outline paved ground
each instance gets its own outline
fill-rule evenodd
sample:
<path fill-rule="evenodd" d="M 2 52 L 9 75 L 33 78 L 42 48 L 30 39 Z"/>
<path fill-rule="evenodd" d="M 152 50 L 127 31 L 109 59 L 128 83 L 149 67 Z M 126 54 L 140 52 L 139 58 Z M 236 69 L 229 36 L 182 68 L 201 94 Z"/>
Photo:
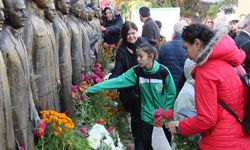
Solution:
<path fill-rule="evenodd" d="M 156 128 L 155 126 L 153 133 L 152 139 L 152 143 L 154 150 L 171 150 L 171 148 L 165 136 L 164 132 L 162 128 Z"/>
<path fill-rule="evenodd" d="M 165 136 L 164 132 L 162 128 L 157 128 L 155 127 L 153 132 L 152 139 L 152 143 L 154 150 L 171 150 L 171 147 L 170 147 L 168 142 Z M 134 146 L 133 144 L 129 144 L 126 150 L 134 150 Z"/>

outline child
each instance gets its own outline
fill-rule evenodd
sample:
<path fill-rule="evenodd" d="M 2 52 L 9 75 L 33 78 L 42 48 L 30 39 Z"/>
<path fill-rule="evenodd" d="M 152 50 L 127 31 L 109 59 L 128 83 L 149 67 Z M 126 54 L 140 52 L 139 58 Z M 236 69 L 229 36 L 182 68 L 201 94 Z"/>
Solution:
<path fill-rule="evenodd" d="M 163 110 L 168 109 L 173 109 L 175 97 L 176 96 L 175 85 L 172 77 L 170 73 L 166 67 L 163 67 L 167 72 L 164 83 L 159 77 L 161 65 L 155 60 L 157 52 L 155 48 L 148 43 L 141 43 L 136 50 L 137 56 L 138 66 L 133 67 L 123 74 L 117 77 L 103 82 L 95 85 L 87 89 L 87 94 L 99 92 L 106 89 L 115 89 L 138 85 L 139 86 L 141 103 L 141 118 L 142 120 L 141 131 L 143 134 L 142 139 L 143 137 L 143 145 L 145 150 L 153 150 L 151 143 L 153 128 L 153 117 L 154 111 L 158 108 L 162 108 Z M 164 130 L 165 134 L 170 144 L 171 134 L 165 129 Z M 142 69 L 143 78 L 142 76 L 137 77 L 135 70 Z M 162 84 L 165 83 L 165 85 Z"/>

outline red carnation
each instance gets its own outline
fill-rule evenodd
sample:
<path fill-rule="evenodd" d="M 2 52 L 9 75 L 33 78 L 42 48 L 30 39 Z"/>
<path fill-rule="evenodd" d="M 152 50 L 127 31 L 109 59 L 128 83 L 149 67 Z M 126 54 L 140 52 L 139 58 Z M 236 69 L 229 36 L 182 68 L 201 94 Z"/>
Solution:
<path fill-rule="evenodd" d="M 46 126 L 45 122 L 41 119 L 39 123 L 39 125 L 37 129 L 36 129 L 34 133 L 38 138 L 39 136 L 39 138 L 43 136 L 45 132 Z"/>
<path fill-rule="evenodd" d="M 164 118 L 168 121 L 172 120 L 173 116 L 173 111 L 169 109 L 166 109 L 163 114 Z"/>

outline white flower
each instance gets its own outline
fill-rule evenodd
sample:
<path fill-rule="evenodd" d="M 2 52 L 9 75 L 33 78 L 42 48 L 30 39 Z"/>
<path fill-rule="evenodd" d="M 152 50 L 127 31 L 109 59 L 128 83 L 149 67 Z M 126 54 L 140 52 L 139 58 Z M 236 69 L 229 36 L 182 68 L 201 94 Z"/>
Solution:
<path fill-rule="evenodd" d="M 108 146 L 110 146 L 114 145 L 113 139 L 109 136 L 105 136 L 105 138 L 103 142 Z"/>
<path fill-rule="evenodd" d="M 98 138 L 100 141 L 102 139 L 102 135 L 96 130 L 91 129 L 89 132 L 89 136 L 92 136 Z"/>
<path fill-rule="evenodd" d="M 109 133 L 105 127 L 103 125 L 99 124 L 95 124 L 92 128 L 92 130 L 95 130 L 99 132 L 102 136 L 102 137 L 108 135 L 109 135 Z"/>
<path fill-rule="evenodd" d="M 97 149 L 100 147 L 100 141 L 99 137 L 95 136 L 90 136 L 87 138 L 89 145 L 92 147 L 90 148 Z"/>

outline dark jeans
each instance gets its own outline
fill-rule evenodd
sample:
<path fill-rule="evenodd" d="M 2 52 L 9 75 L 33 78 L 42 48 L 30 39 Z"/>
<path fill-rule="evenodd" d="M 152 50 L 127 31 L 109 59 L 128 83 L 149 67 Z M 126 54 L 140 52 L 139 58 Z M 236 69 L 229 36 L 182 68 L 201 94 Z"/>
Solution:
<path fill-rule="evenodd" d="M 153 150 L 152 143 L 152 135 L 154 126 L 151 125 L 143 121 L 142 120 L 141 127 L 141 132 L 143 136 L 142 137 L 144 150 Z M 165 128 L 163 128 L 165 135 L 169 143 L 170 145 L 171 143 L 171 133 Z"/>
<path fill-rule="evenodd" d="M 141 121 L 140 110 L 141 112 L 140 106 L 141 108 L 140 104 L 140 100 L 138 98 L 136 99 L 130 100 L 128 104 L 127 104 L 130 109 L 131 123 L 131 127 L 132 133 L 134 140 L 135 150 L 144 150 L 142 145 L 142 141 L 141 126 Z"/>

